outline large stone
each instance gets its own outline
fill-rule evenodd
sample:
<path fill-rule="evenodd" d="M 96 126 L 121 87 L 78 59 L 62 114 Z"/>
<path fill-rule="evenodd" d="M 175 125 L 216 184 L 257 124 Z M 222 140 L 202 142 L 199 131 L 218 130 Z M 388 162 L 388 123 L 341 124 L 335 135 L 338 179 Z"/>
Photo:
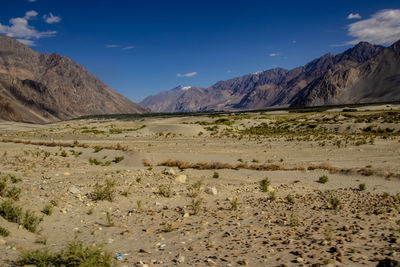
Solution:
<path fill-rule="evenodd" d="M 178 175 L 175 177 L 175 181 L 181 183 L 186 183 L 187 179 L 187 176 L 185 175 Z"/>

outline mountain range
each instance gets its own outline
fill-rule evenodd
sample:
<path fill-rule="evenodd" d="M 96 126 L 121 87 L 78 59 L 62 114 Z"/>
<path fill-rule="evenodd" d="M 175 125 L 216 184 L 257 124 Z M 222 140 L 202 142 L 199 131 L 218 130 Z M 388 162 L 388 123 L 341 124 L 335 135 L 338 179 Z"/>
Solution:
<path fill-rule="evenodd" d="M 6 36 L 0 35 L 0 119 L 26 122 L 45 123 L 69 119 L 84 115 L 125 113 L 144 113 L 150 110 L 131 101 L 106 85 L 80 65 L 73 62 L 67 57 L 56 54 L 40 54 L 15 39 Z"/>
<path fill-rule="evenodd" d="M 258 72 L 219 82 L 207 88 L 194 87 L 179 87 L 145 98 L 140 104 L 149 108 L 154 112 L 177 112 L 227 110 L 242 110 L 261 109 L 271 107 L 297 107 L 389 101 L 400 100 L 400 40 L 388 47 L 361 42 L 349 49 L 337 55 L 329 53 L 306 64 L 306 65 L 289 70 L 278 68 Z"/>

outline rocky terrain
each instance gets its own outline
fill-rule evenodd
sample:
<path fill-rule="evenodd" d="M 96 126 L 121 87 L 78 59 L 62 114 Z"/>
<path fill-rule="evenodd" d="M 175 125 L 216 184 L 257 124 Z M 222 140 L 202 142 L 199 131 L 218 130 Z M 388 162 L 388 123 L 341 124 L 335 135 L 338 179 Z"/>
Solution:
<path fill-rule="evenodd" d="M 284 111 L 188 117 L 77 120 L 44 125 L 4 122 L 0 122 L 0 266 L 68 263 L 79 251 L 93 252 L 97 266 L 248 266 L 375 266 L 384 260 L 394 263 L 400 260 L 400 105 L 384 105 L 330 110 L 322 112 L 297 113 Z"/>
<path fill-rule="evenodd" d="M 330 104 L 341 104 L 375 102 L 381 102 L 399 100 L 400 91 L 399 72 L 400 53 L 399 42 L 387 47 L 377 46 L 362 42 L 338 55 L 334 55 L 329 53 L 303 66 L 288 70 L 279 68 L 263 71 L 224 81 L 219 82 L 208 88 L 193 87 L 187 90 L 174 90 L 147 97 L 140 103 L 154 111 L 171 112 L 217 110 L 247 110 L 264 109 L 270 107 L 283 107 L 290 106 L 295 107 L 314 106 Z"/>
<path fill-rule="evenodd" d="M 68 119 L 83 115 L 125 113 L 143 113 L 149 111 L 145 108 L 132 102 L 109 87 L 87 71 L 84 67 L 71 61 L 68 57 L 63 57 L 57 54 L 41 54 L 33 50 L 14 39 L 0 34 L 0 119 L 26 122 L 45 123 Z"/>

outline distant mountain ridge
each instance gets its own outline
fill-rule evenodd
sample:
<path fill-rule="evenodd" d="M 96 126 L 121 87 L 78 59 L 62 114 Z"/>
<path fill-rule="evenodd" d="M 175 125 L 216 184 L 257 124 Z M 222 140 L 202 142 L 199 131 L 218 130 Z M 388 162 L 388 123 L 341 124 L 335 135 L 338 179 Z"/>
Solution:
<path fill-rule="evenodd" d="M 80 65 L 73 62 L 67 57 L 63 57 L 57 54 L 40 54 L 14 39 L 0 34 L 0 119 L 7 120 L 42 123 L 52 122 L 85 115 L 120 113 L 143 113 L 149 110 L 131 101 L 106 85 Z"/>
<path fill-rule="evenodd" d="M 337 55 L 329 53 L 306 64 L 306 65 L 289 70 L 278 68 L 259 72 L 219 82 L 207 88 L 192 87 L 185 91 L 176 91 L 172 98 L 168 92 L 172 91 L 162 92 L 154 96 L 149 96 L 140 103 L 156 112 L 179 112 L 217 110 L 235 110 L 258 109 L 270 107 L 284 107 L 289 106 L 296 107 L 335 104 L 341 104 L 365 102 L 375 102 L 400 99 L 400 53 L 399 48 L 400 40 L 388 48 L 363 42 Z M 163 107 L 164 103 L 168 103 L 167 109 Z"/>

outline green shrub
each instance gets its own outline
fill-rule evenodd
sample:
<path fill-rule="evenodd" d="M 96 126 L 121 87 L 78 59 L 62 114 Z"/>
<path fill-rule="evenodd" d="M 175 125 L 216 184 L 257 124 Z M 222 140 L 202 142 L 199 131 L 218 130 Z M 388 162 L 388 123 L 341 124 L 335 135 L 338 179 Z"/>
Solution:
<path fill-rule="evenodd" d="M 238 199 L 236 198 L 234 199 L 233 199 L 229 201 L 231 206 L 231 208 L 230 206 L 231 210 L 235 210 L 236 211 L 239 207 L 240 204 Z"/>
<path fill-rule="evenodd" d="M 68 157 L 68 156 L 65 150 L 61 150 L 63 151 L 60 153 L 60 156 L 64 157 Z"/>
<path fill-rule="evenodd" d="M 286 200 L 290 203 L 292 204 L 296 201 L 294 201 L 294 197 L 289 194 L 286 196 Z"/>
<path fill-rule="evenodd" d="M 103 147 L 97 146 L 95 146 L 94 149 L 93 153 L 97 153 L 101 151 L 102 149 L 103 151 Z"/>
<path fill-rule="evenodd" d="M 261 190 L 264 192 L 268 192 L 268 187 L 270 186 L 270 182 L 267 176 L 266 178 L 265 178 L 259 182 Z"/>
<path fill-rule="evenodd" d="M 58 205 L 57 201 L 55 200 L 51 200 L 50 203 L 52 206 L 57 207 Z"/>
<path fill-rule="evenodd" d="M 335 198 L 332 198 L 331 197 L 330 202 L 332 209 L 337 210 L 340 208 L 341 204 L 340 200 L 338 198 L 334 197 Z"/>
<path fill-rule="evenodd" d="M 115 157 L 113 161 L 114 163 L 118 163 L 122 161 L 124 158 L 124 156 L 119 156 Z"/>
<path fill-rule="evenodd" d="M 23 251 L 16 262 L 19 265 L 33 265 L 42 267 L 47 266 L 85 266 L 89 267 L 93 266 L 100 267 L 108 267 L 112 266 L 112 256 L 110 252 L 103 250 L 102 246 L 86 246 L 81 243 L 82 242 L 74 241 L 69 244 L 68 245 L 67 249 L 58 253 L 51 252 L 49 249 L 45 248 L 44 249 L 32 250 Z"/>
<path fill-rule="evenodd" d="M 53 205 L 51 204 L 47 204 L 43 209 L 41 212 L 46 215 L 49 216 L 52 214 Z"/>
<path fill-rule="evenodd" d="M 366 190 L 366 184 L 364 183 L 360 184 L 359 185 L 359 190 L 362 191 Z"/>
<path fill-rule="evenodd" d="M 169 198 L 172 196 L 172 192 L 169 185 L 159 185 L 158 188 L 158 194 L 161 196 Z"/>
<path fill-rule="evenodd" d="M 328 177 L 326 175 L 319 177 L 319 178 L 318 182 L 324 184 L 328 182 Z"/>
<path fill-rule="evenodd" d="M 38 225 L 41 221 L 42 219 L 36 216 L 34 212 L 29 210 L 25 212 L 24 220 L 22 225 L 29 231 L 31 232 L 35 232 Z"/>
<path fill-rule="evenodd" d="M 194 198 L 192 198 L 191 201 L 191 205 L 190 203 L 189 207 L 192 211 L 194 215 L 198 214 L 201 208 L 201 205 L 203 201 L 202 198 L 198 197 Z"/>
<path fill-rule="evenodd" d="M 5 200 L 7 201 L 3 201 L 0 205 L 0 215 L 6 220 L 10 222 L 19 223 L 23 222 L 22 221 L 22 208 L 15 205 L 13 200 Z"/>
<path fill-rule="evenodd" d="M 7 177 L 5 176 L 3 177 L 1 177 L 0 180 L 0 196 L 4 196 L 5 192 L 6 192 L 7 184 Z"/>
<path fill-rule="evenodd" d="M 22 180 L 21 178 L 17 178 L 15 175 L 9 174 L 7 176 L 11 181 L 13 183 L 17 183 L 22 181 Z"/>
<path fill-rule="evenodd" d="M 16 187 L 13 187 L 7 191 L 5 195 L 7 197 L 11 199 L 16 201 L 19 200 L 20 192 L 21 194 L 21 189 Z"/>
<path fill-rule="evenodd" d="M 298 218 L 295 214 L 292 213 L 290 216 L 290 225 L 293 226 L 297 226 L 301 223 L 300 222 Z"/>
<path fill-rule="evenodd" d="M 110 227 L 114 226 L 114 223 L 110 213 L 108 212 L 110 211 L 106 211 L 107 226 Z"/>
<path fill-rule="evenodd" d="M 213 178 L 217 178 L 215 179 L 219 178 L 219 173 L 218 172 L 214 172 L 213 174 Z"/>
<path fill-rule="evenodd" d="M 92 198 L 94 201 L 103 200 L 107 200 L 111 202 L 112 202 L 114 198 L 116 182 L 114 180 L 106 179 L 104 184 L 100 184 L 96 183 L 94 186 L 94 190 L 92 194 Z"/>
<path fill-rule="evenodd" d="M 9 231 L 7 229 L 0 226 L 0 236 L 4 236 L 5 237 L 9 235 Z"/>
<path fill-rule="evenodd" d="M 27 264 L 36 266 L 40 267 L 51 266 L 60 266 L 61 258 L 60 260 L 60 255 L 57 255 L 51 252 L 46 248 L 45 249 L 35 250 L 25 251 L 21 253 L 17 262 L 18 265 L 27 265 Z"/>
<path fill-rule="evenodd" d="M 189 186 L 189 195 L 191 198 L 195 198 L 199 196 L 201 192 L 202 182 L 200 181 L 198 181 Z"/>
<path fill-rule="evenodd" d="M 276 196 L 276 192 L 275 191 L 271 191 L 270 193 L 269 200 L 274 201 L 275 201 L 277 197 Z"/>
<path fill-rule="evenodd" d="M 171 223 L 165 223 L 163 229 L 160 231 L 165 232 L 171 232 L 175 229 L 174 228 Z"/>

